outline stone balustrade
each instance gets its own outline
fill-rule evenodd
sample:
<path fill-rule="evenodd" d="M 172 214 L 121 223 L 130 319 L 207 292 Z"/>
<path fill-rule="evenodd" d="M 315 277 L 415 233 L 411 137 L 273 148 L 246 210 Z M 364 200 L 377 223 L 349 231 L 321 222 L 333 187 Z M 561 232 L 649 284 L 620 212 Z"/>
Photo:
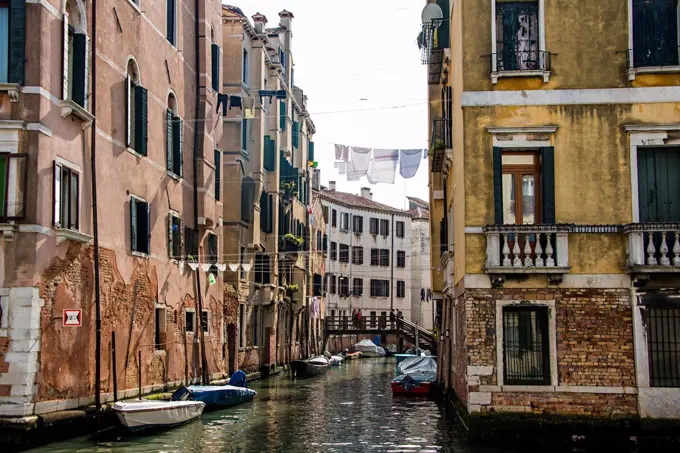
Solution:
<path fill-rule="evenodd" d="M 649 223 L 645 224 L 631 224 L 624 226 L 623 231 L 628 240 L 628 269 L 633 271 L 652 272 L 680 272 L 680 223 Z"/>

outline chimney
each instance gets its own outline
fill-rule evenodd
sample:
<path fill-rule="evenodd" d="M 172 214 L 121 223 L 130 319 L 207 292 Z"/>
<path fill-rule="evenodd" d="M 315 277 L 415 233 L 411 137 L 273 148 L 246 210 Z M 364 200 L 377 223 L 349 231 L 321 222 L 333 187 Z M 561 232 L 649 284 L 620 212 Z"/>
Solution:
<path fill-rule="evenodd" d="M 293 13 L 289 12 L 285 9 L 279 13 L 280 21 L 280 26 L 285 27 L 288 31 L 292 30 L 291 28 L 292 24 L 292 20 L 294 17 Z"/>
<path fill-rule="evenodd" d="M 312 189 L 318 191 L 320 190 L 320 169 L 316 168 L 312 168 Z"/>
<path fill-rule="evenodd" d="M 331 191 L 335 191 L 336 189 L 336 182 L 334 181 L 329 181 L 329 190 Z"/>
<path fill-rule="evenodd" d="M 257 33 L 259 34 L 263 34 L 265 30 L 266 25 L 268 22 L 267 17 L 259 12 L 252 16 L 252 18 L 254 22 L 254 27 Z"/>
<path fill-rule="evenodd" d="M 370 188 L 364 187 L 365 188 L 361 188 L 361 197 L 365 198 L 369 200 L 372 200 L 372 194 Z"/>

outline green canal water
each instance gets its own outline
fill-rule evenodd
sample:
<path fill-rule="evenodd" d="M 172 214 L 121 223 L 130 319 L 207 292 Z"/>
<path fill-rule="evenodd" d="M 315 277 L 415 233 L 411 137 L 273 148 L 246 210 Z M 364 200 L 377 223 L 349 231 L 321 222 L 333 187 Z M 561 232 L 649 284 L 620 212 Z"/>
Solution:
<path fill-rule="evenodd" d="M 389 385 L 394 373 L 395 363 L 393 359 L 365 359 L 358 361 L 351 361 L 339 368 L 332 368 L 326 375 L 296 382 L 284 375 L 251 384 L 258 394 L 253 402 L 230 409 L 205 413 L 201 419 L 170 430 L 143 435 L 94 439 L 86 437 L 50 445 L 30 452 L 114 452 L 118 453 L 137 452 L 198 452 L 213 453 L 236 452 L 275 452 L 298 453 L 331 452 L 410 452 L 511 453 L 507 451 L 469 447 L 443 409 L 432 400 L 392 397 Z"/>

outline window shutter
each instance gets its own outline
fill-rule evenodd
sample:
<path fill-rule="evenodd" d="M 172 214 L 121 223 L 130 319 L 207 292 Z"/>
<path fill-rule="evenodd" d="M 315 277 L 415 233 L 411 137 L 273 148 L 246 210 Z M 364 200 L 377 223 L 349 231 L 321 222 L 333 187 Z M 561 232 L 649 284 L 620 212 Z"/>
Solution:
<path fill-rule="evenodd" d="M 221 154 L 220 150 L 215 150 L 214 154 L 215 168 L 215 199 L 220 202 L 221 196 L 221 169 L 222 171 L 221 162 Z"/>
<path fill-rule="evenodd" d="M 68 30 L 68 13 L 63 13 L 62 48 L 62 99 L 67 100 L 69 96 L 68 95 L 68 87 L 69 83 L 68 78 L 69 58 L 68 45 L 68 39 L 69 35 Z"/>
<path fill-rule="evenodd" d="M 286 118 L 287 114 L 286 109 L 286 102 L 284 101 L 280 101 L 280 129 L 285 131 L 286 129 Z"/>
<path fill-rule="evenodd" d="M 249 177 L 245 177 L 242 182 L 241 207 L 241 220 L 248 223 L 252 221 L 252 215 L 251 217 L 252 208 L 254 201 L 254 188 L 255 184 L 253 179 Z"/>
<path fill-rule="evenodd" d="M 85 93 L 86 84 L 87 36 L 82 33 L 74 34 L 73 43 L 73 61 L 72 100 L 82 107 L 85 108 L 86 91 Z"/>
<path fill-rule="evenodd" d="M 174 251 L 173 242 L 173 216 L 169 213 L 167 217 L 168 231 L 168 254 L 169 258 L 173 258 L 174 256 L 173 249 Z"/>
<path fill-rule="evenodd" d="M 214 91 L 219 91 L 220 86 L 219 85 L 219 61 L 220 47 L 216 44 L 212 44 L 211 50 L 212 52 L 212 86 Z"/>
<path fill-rule="evenodd" d="M 131 105 L 131 82 L 129 74 L 127 74 L 125 82 L 125 96 L 126 100 L 125 105 L 126 125 L 125 132 L 125 143 L 126 147 L 129 147 L 131 143 L 131 113 L 130 109 Z"/>
<path fill-rule="evenodd" d="M 264 154 L 265 152 L 264 161 L 264 166 L 265 170 L 270 171 L 275 171 L 275 156 L 276 158 L 275 144 L 274 140 L 271 140 L 269 136 L 264 136 Z"/>
<path fill-rule="evenodd" d="M 449 32 L 450 34 L 450 15 L 449 4 L 450 0 L 438 0 L 437 3 L 441 8 L 443 13 L 443 21 L 441 25 L 437 30 L 437 41 L 439 49 L 445 49 L 450 47 Z"/>
<path fill-rule="evenodd" d="M 267 194 L 263 189 L 260 199 L 260 228 L 262 231 L 266 231 L 267 219 Z"/>
<path fill-rule="evenodd" d="M 131 237 L 131 247 L 132 251 L 138 251 L 137 240 L 137 201 L 134 197 L 130 197 L 130 215 Z"/>
<path fill-rule="evenodd" d="M 166 148 L 167 156 L 167 170 L 172 171 L 174 170 L 173 161 L 173 153 L 174 149 L 173 138 L 173 114 L 171 110 L 167 108 L 166 113 L 166 128 L 167 144 Z"/>
<path fill-rule="evenodd" d="M 183 121 L 178 117 L 173 117 L 173 170 L 178 176 L 183 177 Z"/>
<path fill-rule="evenodd" d="M 151 219 L 150 221 L 151 211 L 150 205 L 151 204 L 147 203 L 145 204 L 146 210 L 146 231 L 145 229 L 146 234 L 145 237 L 146 241 L 145 248 L 145 253 L 150 254 L 151 227 Z"/>
<path fill-rule="evenodd" d="M 500 147 L 493 147 L 493 181 L 494 203 L 494 210 L 495 224 L 499 225 L 503 224 L 503 206 L 502 183 L 502 153 Z"/>
<path fill-rule="evenodd" d="M 61 185 L 61 168 L 55 161 L 53 164 L 53 224 L 59 226 L 61 220 L 60 217 Z M 0 209 L 0 214 L 4 214 L 5 210 L 5 176 L 0 180 L 0 184 L 2 184 L 2 188 L 0 188 L 2 195 L 0 202 L 2 205 L 2 209 Z M 4 167 L 8 164 L 6 158 L 3 158 Z M 5 168 L 2 172 L 6 171 Z"/>
<path fill-rule="evenodd" d="M 167 17 L 166 21 L 167 31 L 166 35 L 167 39 L 171 44 L 175 45 L 175 0 L 167 0 Z"/>
<path fill-rule="evenodd" d="M 314 152 L 315 147 L 314 142 L 309 142 L 309 156 L 308 158 L 309 162 L 314 162 L 315 160 L 315 150 Z"/>
<path fill-rule="evenodd" d="M 9 35 L 9 71 L 8 78 L 10 83 L 24 84 L 25 70 L 25 26 L 26 22 L 25 11 L 25 0 L 10 0 Z"/>
<path fill-rule="evenodd" d="M 273 233 L 273 210 L 274 202 L 273 195 L 270 194 L 268 197 L 268 217 L 267 232 L 269 233 Z"/>
<path fill-rule="evenodd" d="M 554 156 L 554 147 L 546 147 L 541 149 L 541 162 L 542 166 L 541 170 L 542 180 L 542 223 L 547 224 L 554 224 L 556 220 L 555 205 L 555 187 Z"/>
<path fill-rule="evenodd" d="M 135 117 L 136 115 L 135 122 L 136 125 L 135 130 L 135 151 L 143 156 L 147 156 L 147 150 L 148 130 L 147 132 L 148 120 L 147 105 L 148 93 L 146 89 L 140 86 L 135 86 Z"/>

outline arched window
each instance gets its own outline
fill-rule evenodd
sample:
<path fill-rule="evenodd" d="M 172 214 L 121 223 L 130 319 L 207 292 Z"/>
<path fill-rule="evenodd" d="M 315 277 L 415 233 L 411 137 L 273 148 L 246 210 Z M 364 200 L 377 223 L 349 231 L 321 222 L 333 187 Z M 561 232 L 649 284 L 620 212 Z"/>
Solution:
<path fill-rule="evenodd" d="M 63 79 L 62 94 L 64 100 L 71 100 L 86 109 L 87 107 L 89 72 L 89 39 L 87 35 L 86 14 L 85 6 L 81 0 L 67 0 L 65 10 L 63 24 Z"/>
<path fill-rule="evenodd" d="M 174 94 L 170 93 L 168 97 L 166 115 L 166 134 L 167 140 L 166 144 L 167 158 L 167 170 L 177 176 L 183 177 L 183 122 L 179 116 L 179 112 L 177 100 Z"/>
<path fill-rule="evenodd" d="M 148 137 L 147 128 L 148 120 L 147 111 L 147 99 L 148 95 L 147 90 L 142 87 L 139 70 L 135 61 L 131 58 L 128 63 L 125 83 L 126 99 L 126 136 L 125 138 L 127 147 L 142 155 L 147 156 L 147 141 Z"/>

